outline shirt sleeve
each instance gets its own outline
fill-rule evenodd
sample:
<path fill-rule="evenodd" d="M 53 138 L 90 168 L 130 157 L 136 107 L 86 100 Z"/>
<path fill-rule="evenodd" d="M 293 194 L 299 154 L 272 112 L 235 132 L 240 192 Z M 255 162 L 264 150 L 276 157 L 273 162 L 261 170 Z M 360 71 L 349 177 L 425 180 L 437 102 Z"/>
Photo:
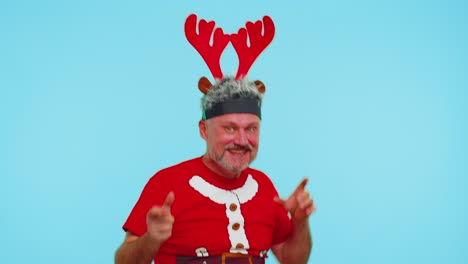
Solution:
<path fill-rule="evenodd" d="M 280 205 L 279 204 L 275 206 L 277 206 L 276 213 L 276 222 L 275 231 L 273 235 L 273 237 L 272 244 L 275 245 L 283 242 L 290 236 L 292 229 L 292 222 L 287 211 Z"/>
<path fill-rule="evenodd" d="M 274 204 L 275 208 L 275 228 L 272 240 L 272 245 L 275 245 L 284 242 L 290 235 L 292 231 L 292 222 L 288 211 L 280 204 L 275 202 Z M 274 197 L 279 197 L 278 192 L 274 186 L 274 185 L 270 180 Z"/>
<path fill-rule="evenodd" d="M 266 189 L 267 189 L 268 195 L 271 199 L 274 212 L 273 216 L 274 222 L 274 226 L 271 244 L 276 245 L 281 243 L 285 241 L 290 235 L 292 231 L 292 222 L 288 212 L 282 205 L 276 202 L 272 201 L 274 197 L 279 197 L 279 194 L 274 184 L 270 178 L 264 173 L 260 173 L 261 177 L 257 178 Z"/>
<path fill-rule="evenodd" d="M 147 230 L 146 221 L 146 217 L 148 210 L 154 206 L 161 206 L 163 203 L 167 195 L 171 189 L 171 185 L 168 178 L 164 174 L 160 173 L 156 173 L 147 183 L 144 188 L 137 202 L 131 212 L 129 216 L 123 226 L 124 231 L 129 231 L 133 233 L 138 236 L 143 235 Z"/>

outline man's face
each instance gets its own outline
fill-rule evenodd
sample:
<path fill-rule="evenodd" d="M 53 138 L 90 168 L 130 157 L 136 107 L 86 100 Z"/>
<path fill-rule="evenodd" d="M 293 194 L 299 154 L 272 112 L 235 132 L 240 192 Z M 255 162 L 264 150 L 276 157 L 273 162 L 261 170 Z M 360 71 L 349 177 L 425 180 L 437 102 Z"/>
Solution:
<path fill-rule="evenodd" d="M 247 167 L 255 158 L 258 150 L 260 121 L 259 117 L 253 114 L 245 113 L 234 113 L 232 114 L 227 114 L 215 117 L 205 121 L 200 121 L 199 125 L 201 137 L 207 141 L 207 152 L 211 160 L 215 161 L 218 168 L 222 171 L 226 172 L 226 175 L 238 174 Z"/>

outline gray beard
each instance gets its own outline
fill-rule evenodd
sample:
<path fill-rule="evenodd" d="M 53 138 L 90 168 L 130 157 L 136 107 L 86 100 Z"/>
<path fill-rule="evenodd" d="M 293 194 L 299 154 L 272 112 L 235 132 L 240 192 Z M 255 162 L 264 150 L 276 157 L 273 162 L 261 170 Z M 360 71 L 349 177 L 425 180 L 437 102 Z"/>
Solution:
<path fill-rule="evenodd" d="M 247 168 L 252 161 L 250 161 L 246 164 L 239 168 L 231 165 L 227 162 L 225 161 L 224 156 L 225 151 L 227 151 L 228 150 L 224 150 L 222 155 L 220 156 L 216 156 L 216 154 L 211 151 L 208 153 L 211 159 L 214 160 L 224 168 L 227 170 L 232 172 L 236 174 L 240 174 L 243 170 Z"/>

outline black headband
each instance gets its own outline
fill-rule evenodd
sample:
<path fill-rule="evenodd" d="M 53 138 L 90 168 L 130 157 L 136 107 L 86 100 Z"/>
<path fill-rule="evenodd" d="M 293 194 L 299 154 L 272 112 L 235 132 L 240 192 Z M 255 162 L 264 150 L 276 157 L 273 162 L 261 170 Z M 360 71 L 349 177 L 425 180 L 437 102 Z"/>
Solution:
<path fill-rule="evenodd" d="M 254 114 L 261 118 L 261 100 L 254 98 L 238 98 L 234 99 L 230 99 L 216 104 L 204 113 L 203 117 L 204 121 L 213 117 L 231 113 L 249 113 Z"/>

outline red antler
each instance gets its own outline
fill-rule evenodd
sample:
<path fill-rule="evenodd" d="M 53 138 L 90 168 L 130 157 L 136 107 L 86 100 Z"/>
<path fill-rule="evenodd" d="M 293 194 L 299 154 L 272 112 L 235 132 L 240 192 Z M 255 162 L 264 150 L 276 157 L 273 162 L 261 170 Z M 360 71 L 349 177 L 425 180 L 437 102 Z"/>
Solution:
<path fill-rule="evenodd" d="M 187 17 L 185 24 L 185 35 L 190 44 L 195 48 L 205 61 L 215 79 L 221 79 L 223 76 L 220 65 L 220 58 L 223 51 L 229 42 L 229 35 L 224 34 L 222 28 L 216 28 L 213 39 L 213 46 L 210 45 L 210 41 L 215 25 L 215 21 L 210 21 L 208 22 L 203 19 L 199 22 L 198 27 L 199 35 L 196 30 L 197 24 L 197 17 L 194 13 Z"/>
<path fill-rule="evenodd" d="M 250 22 L 246 22 L 246 28 L 240 28 L 237 34 L 231 34 L 231 42 L 238 56 L 239 60 L 239 66 L 238 71 L 236 75 L 236 79 L 240 79 L 247 75 L 250 68 L 256 59 L 266 47 L 270 44 L 273 39 L 275 31 L 274 24 L 272 20 L 269 16 L 263 16 L 263 23 L 259 20 L 254 23 Z M 247 46 L 247 32 L 250 42 L 250 47 Z M 262 23 L 263 25 L 263 36 L 262 33 Z"/>

